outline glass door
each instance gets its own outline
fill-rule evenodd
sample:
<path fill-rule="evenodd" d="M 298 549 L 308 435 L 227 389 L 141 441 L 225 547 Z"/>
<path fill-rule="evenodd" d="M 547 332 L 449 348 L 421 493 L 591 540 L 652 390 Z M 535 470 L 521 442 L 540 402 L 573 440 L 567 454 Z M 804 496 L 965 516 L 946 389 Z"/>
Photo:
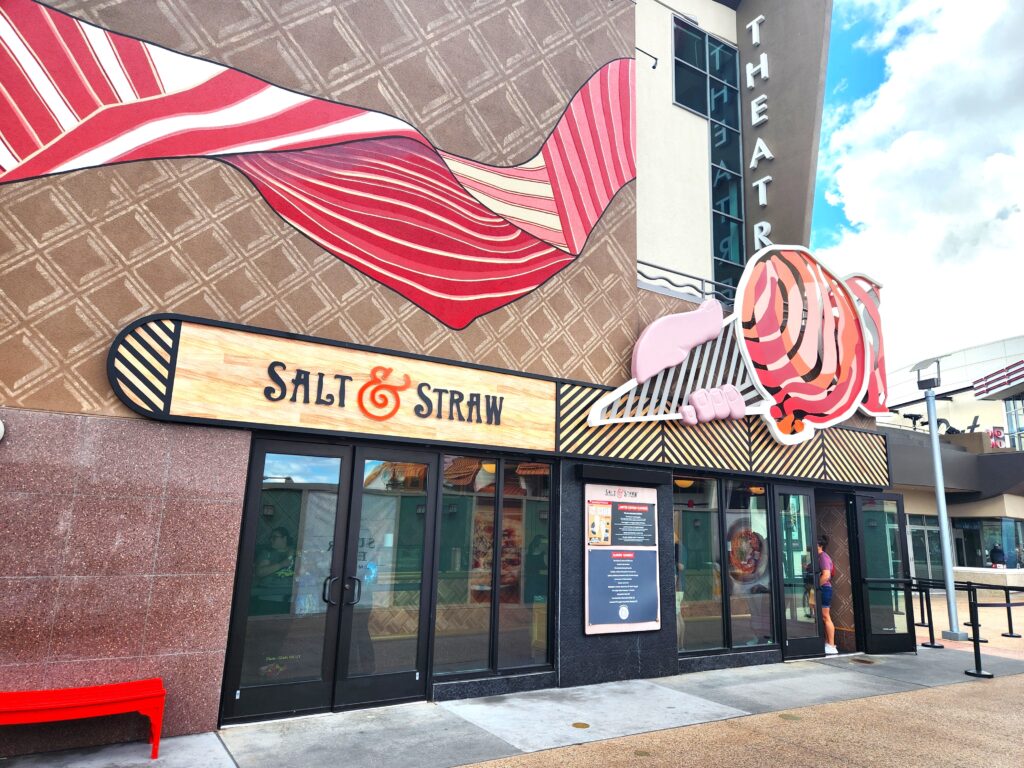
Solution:
<path fill-rule="evenodd" d="M 426 696 L 427 644 L 430 610 L 430 602 L 423 575 L 432 572 L 433 539 L 436 499 L 437 456 L 433 454 L 377 449 L 356 449 L 354 482 L 341 601 L 342 612 L 334 700 L 335 707 Z"/>
<path fill-rule="evenodd" d="M 913 526 L 909 528 L 910 540 L 910 551 L 912 571 L 912 575 L 917 578 L 927 579 L 931 578 L 928 557 L 928 548 L 926 542 L 926 529 L 922 527 Z"/>
<path fill-rule="evenodd" d="M 351 448 L 257 439 L 254 445 L 230 630 L 222 705 L 224 722 L 328 708 L 331 704 L 339 611 L 337 596 L 341 562 L 338 530 L 344 530 L 348 500 L 348 479 L 351 472 Z"/>
<path fill-rule="evenodd" d="M 869 653 L 888 653 L 916 650 L 916 640 L 913 630 L 913 605 L 909 577 L 906 524 L 900 495 L 857 495 L 856 500 L 856 522 L 855 529 L 857 533 L 860 581 L 858 609 L 865 632 L 865 651 Z"/>
<path fill-rule="evenodd" d="M 824 641 L 819 607 L 821 602 L 813 496 L 808 490 L 775 486 L 775 498 L 780 577 L 782 587 L 781 620 L 784 659 L 823 655 Z"/>

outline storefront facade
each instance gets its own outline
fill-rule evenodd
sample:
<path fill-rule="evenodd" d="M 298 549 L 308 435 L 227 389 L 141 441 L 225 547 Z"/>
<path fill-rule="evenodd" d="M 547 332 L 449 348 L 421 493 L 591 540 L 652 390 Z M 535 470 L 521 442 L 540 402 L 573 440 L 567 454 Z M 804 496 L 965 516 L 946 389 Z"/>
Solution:
<path fill-rule="evenodd" d="M 858 356 L 858 379 L 816 423 L 803 410 L 772 418 L 740 325 L 722 314 L 682 359 L 652 343 L 660 320 L 697 327 L 715 298 L 740 313 L 747 262 L 773 242 L 806 243 L 830 9 L 811 2 L 498 3 L 469 10 L 416 2 L 295 5 L 174 2 L 145 15 L 121 6 L 15 1 L 2 8 L 15 53 L 0 75 L 24 119 L 4 134 L 0 330 L 0 483 L 6 540 L 17 542 L 4 566 L 2 689 L 55 688 L 160 675 L 169 691 L 165 735 L 207 731 L 232 722 L 417 699 L 440 700 L 821 655 L 822 627 L 807 569 L 818 533 L 835 541 L 837 644 L 844 649 L 897 649 L 911 637 L 899 576 L 907 557 L 885 537 L 902 525 L 898 500 L 880 494 L 890 483 L 886 441 L 856 409 L 871 391 Z M 135 722 L 105 721 L 11 729 L 10 754 L 133 738 Z M 848 306 L 846 327 L 865 349 L 867 305 L 799 248 L 785 253 Z M 727 384 L 740 400 L 718 409 Z"/>

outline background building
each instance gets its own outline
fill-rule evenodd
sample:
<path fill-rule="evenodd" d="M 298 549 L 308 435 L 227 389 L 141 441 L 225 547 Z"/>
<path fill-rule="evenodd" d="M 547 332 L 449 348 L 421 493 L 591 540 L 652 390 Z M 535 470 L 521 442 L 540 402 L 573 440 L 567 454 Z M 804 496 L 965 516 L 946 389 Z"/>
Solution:
<path fill-rule="evenodd" d="M 1010 569 L 1024 568 L 1024 500 L 1019 479 L 1024 465 L 1018 452 L 1024 448 L 1020 438 L 1020 385 L 1017 372 L 1024 354 L 1024 338 L 1016 337 L 953 352 L 941 358 L 941 385 L 936 390 L 936 407 L 949 515 L 951 522 L 957 579 L 977 581 L 989 580 L 1018 582 L 1021 577 L 1014 573 L 992 572 L 994 546 L 999 545 L 995 563 Z M 917 576 L 941 578 L 941 558 L 926 409 L 921 392 L 917 390 L 916 376 L 908 367 L 894 372 L 891 378 L 893 415 L 885 429 L 889 435 L 895 488 L 902 493 L 908 518 L 912 569 Z"/>

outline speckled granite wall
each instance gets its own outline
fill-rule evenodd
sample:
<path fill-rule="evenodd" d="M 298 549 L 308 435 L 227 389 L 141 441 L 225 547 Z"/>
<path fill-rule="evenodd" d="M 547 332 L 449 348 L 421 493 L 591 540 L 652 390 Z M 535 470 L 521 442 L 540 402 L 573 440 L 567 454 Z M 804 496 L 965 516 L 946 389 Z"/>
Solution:
<path fill-rule="evenodd" d="M 0 691 L 98 684 L 160 675 L 168 691 L 164 736 L 212 730 L 216 725 L 250 441 L 249 432 L 161 424 L 135 419 L 76 416 L 0 407 L 6 430 L 0 452 Z M 0 756 L 145 737 L 145 722 L 137 715 L 69 723 L 4 728 Z"/>

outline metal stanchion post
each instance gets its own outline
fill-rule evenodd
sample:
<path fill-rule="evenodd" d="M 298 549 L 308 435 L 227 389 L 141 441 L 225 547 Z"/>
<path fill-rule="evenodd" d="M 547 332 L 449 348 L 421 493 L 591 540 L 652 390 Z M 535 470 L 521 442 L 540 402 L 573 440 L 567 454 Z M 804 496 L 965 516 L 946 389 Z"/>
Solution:
<path fill-rule="evenodd" d="M 918 583 L 917 588 L 919 599 L 919 621 L 915 622 L 915 626 L 921 627 L 930 626 L 930 618 L 928 623 L 923 621 L 925 614 L 925 598 L 924 593 L 927 588 L 923 587 Z"/>
<path fill-rule="evenodd" d="M 1014 632 L 1011 603 L 1010 591 L 1008 586 L 1004 588 L 1007 616 L 1008 631 L 1001 634 L 1003 637 L 1012 638 L 1019 638 L 1022 636 Z"/>
<path fill-rule="evenodd" d="M 930 589 L 927 589 L 926 602 L 927 620 L 927 624 L 929 632 L 929 642 L 920 644 L 922 647 L 933 648 L 944 648 L 943 644 L 935 642 L 934 629 L 930 596 Z"/>
<path fill-rule="evenodd" d="M 976 589 L 972 584 L 968 583 L 968 597 L 970 617 L 971 621 L 969 623 L 973 631 L 973 638 L 972 636 L 975 665 L 975 670 L 965 670 L 965 675 L 988 679 L 995 677 L 992 673 L 983 670 L 981 664 L 980 644 L 988 641 L 980 639 L 980 626 L 978 618 L 977 593 Z"/>

